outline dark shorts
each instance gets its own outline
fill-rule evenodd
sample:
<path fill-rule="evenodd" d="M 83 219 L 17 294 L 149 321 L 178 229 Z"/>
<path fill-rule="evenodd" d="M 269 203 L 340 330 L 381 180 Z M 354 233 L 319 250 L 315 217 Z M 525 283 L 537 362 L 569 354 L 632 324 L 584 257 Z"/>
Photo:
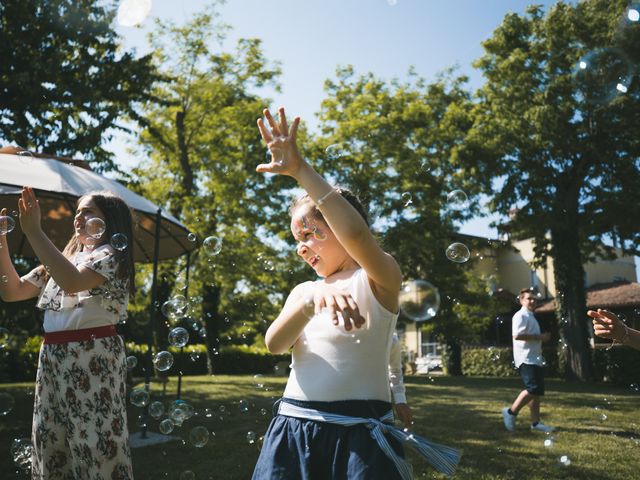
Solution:
<path fill-rule="evenodd" d="M 537 365 L 526 364 L 522 363 L 518 369 L 521 377 L 527 391 L 531 394 L 540 396 L 544 396 L 544 367 Z"/>
<path fill-rule="evenodd" d="M 273 418 L 265 435 L 263 445 L 252 478 L 256 480 L 330 480 L 393 480 L 402 478 L 391 460 L 386 456 L 365 425 L 345 426 L 278 415 Z M 354 400 L 334 402 L 311 402 L 288 399 L 281 399 L 288 403 L 325 412 L 358 417 L 381 417 L 392 407 L 388 402 L 369 400 Z M 404 457 L 402 445 L 392 437 L 386 436 L 389 443 L 399 456 Z"/>

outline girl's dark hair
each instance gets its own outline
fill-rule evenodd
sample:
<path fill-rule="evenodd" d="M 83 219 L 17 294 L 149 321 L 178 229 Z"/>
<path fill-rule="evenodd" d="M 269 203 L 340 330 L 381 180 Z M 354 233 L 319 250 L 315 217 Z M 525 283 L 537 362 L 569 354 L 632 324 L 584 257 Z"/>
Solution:
<path fill-rule="evenodd" d="M 370 226 L 369 217 L 366 209 L 363 205 L 358 196 L 348 189 L 343 187 L 334 187 L 335 191 L 339 194 L 353 206 L 363 219 L 368 227 Z M 289 209 L 290 216 L 299 207 L 308 203 L 313 204 L 312 213 L 315 217 L 324 221 L 324 218 L 321 212 L 317 206 L 309 196 L 307 193 L 293 201 Z"/>
<path fill-rule="evenodd" d="M 125 235 L 127 239 L 127 246 L 123 251 L 115 250 L 115 257 L 118 262 L 117 278 L 128 279 L 129 289 L 133 295 L 135 288 L 135 273 L 133 251 L 134 244 L 133 227 L 133 215 L 127 204 L 119 197 L 112 192 L 104 191 L 88 193 L 78 199 L 77 204 L 89 197 L 105 216 L 105 231 L 100 238 L 100 242 L 95 246 L 100 246 L 109 243 L 113 235 L 117 233 Z M 65 257 L 70 258 L 77 252 L 81 250 L 82 246 L 75 233 L 62 252 Z"/>

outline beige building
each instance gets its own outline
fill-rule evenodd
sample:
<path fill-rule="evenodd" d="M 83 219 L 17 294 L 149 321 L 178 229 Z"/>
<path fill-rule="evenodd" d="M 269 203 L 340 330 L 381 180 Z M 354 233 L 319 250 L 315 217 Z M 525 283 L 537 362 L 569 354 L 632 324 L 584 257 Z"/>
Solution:
<path fill-rule="evenodd" d="M 515 296 L 521 289 L 529 286 L 538 288 L 542 301 L 538 311 L 542 314 L 553 314 L 553 299 L 556 295 L 552 260 L 549 258 L 544 266 L 539 268 L 533 267 L 534 255 L 533 240 L 514 241 L 509 243 L 465 235 L 461 235 L 460 241 L 478 244 L 483 243 L 487 246 L 472 253 L 474 268 L 478 275 L 483 277 L 492 291 Z M 621 250 L 617 248 L 617 257 L 613 260 L 601 260 L 585 264 L 585 286 L 587 290 L 587 307 L 592 308 L 605 308 L 601 300 L 608 297 L 615 299 L 613 306 L 610 302 L 605 306 L 636 310 L 640 305 L 640 298 L 636 298 L 636 292 L 640 292 L 640 287 L 637 283 L 635 262 L 633 257 L 623 255 Z M 419 330 L 419 323 L 411 322 L 401 322 L 397 328 L 410 362 L 415 361 L 420 373 L 439 364 L 440 356 L 440 345 Z M 599 292 L 592 295 L 591 290 Z M 629 285 L 621 289 L 620 285 Z"/>

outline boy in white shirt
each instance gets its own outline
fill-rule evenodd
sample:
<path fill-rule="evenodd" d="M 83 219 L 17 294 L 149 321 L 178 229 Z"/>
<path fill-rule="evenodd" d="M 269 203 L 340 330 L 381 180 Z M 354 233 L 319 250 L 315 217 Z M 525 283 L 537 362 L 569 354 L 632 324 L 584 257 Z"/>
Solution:
<path fill-rule="evenodd" d="M 540 404 L 541 398 L 544 394 L 544 370 L 541 343 L 550 340 L 550 332 L 541 333 L 540 327 L 533 313 L 536 299 L 534 290 L 530 288 L 520 290 L 519 299 L 522 308 L 514 314 L 512 321 L 513 353 L 515 366 L 519 371 L 525 387 L 519 394 L 510 408 L 506 407 L 502 409 L 503 419 L 505 427 L 508 431 L 515 431 L 516 416 L 524 406 L 529 405 L 531 416 L 531 429 L 548 433 L 554 431 L 554 427 L 546 425 L 540 421 Z"/>

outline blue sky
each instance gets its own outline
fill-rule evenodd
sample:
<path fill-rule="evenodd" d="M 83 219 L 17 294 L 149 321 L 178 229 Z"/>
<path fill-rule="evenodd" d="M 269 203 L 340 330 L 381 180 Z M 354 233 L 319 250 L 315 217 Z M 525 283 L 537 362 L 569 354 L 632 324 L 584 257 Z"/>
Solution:
<path fill-rule="evenodd" d="M 312 130 L 317 126 L 315 115 L 324 96 L 323 82 L 333 77 L 337 66 L 352 65 L 357 73 L 371 72 L 385 79 L 404 78 L 410 66 L 414 67 L 418 74 L 430 80 L 448 67 L 456 66 L 459 72 L 469 76 L 471 88 L 481 85 L 482 77 L 470 64 L 484 53 L 480 42 L 488 38 L 509 12 L 523 13 L 530 4 L 544 5 L 545 10 L 557 1 L 486 0 L 399 0 L 392 6 L 393 0 L 275 0 L 230 0 L 218 8 L 222 21 L 232 27 L 224 46 L 212 45 L 213 49 L 230 51 L 238 38 L 261 38 L 266 58 L 282 63 L 282 93 L 267 91 L 262 93 L 273 99 L 272 107 L 285 106 L 291 115 L 300 115 Z M 138 28 L 117 27 L 127 47 L 134 47 L 141 53 L 147 50 L 145 31 L 152 26 L 151 16 L 183 23 L 195 12 L 202 11 L 207 2 L 202 0 L 155 0 L 149 18 Z M 496 232 L 488 226 L 493 217 L 475 219 L 463 225 L 460 231 L 475 235 L 496 237 Z M 124 139 L 118 138 L 111 147 L 128 166 L 137 160 L 126 155 Z"/>
<path fill-rule="evenodd" d="M 317 124 L 315 116 L 324 97 L 323 82 L 333 76 L 337 66 L 353 65 L 357 73 L 371 72 L 385 79 L 404 78 L 412 65 L 420 76 L 429 80 L 448 67 L 457 66 L 459 72 L 470 76 L 470 85 L 475 88 L 481 84 L 481 77 L 471 66 L 472 61 L 482 55 L 481 41 L 490 36 L 508 12 L 523 13 L 531 1 L 508 0 L 398 0 L 394 6 L 387 0 L 276 0 L 269 2 L 262 0 L 231 0 L 218 8 L 222 21 L 232 27 L 224 46 L 212 45 L 214 49 L 231 50 L 238 38 L 261 38 L 266 58 L 282 63 L 282 93 L 267 90 L 263 93 L 273 100 L 271 107 L 286 106 L 291 115 L 300 115 L 313 131 Z M 147 50 L 145 31 L 152 27 L 151 17 L 170 19 L 177 23 L 184 23 L 196 12 L 203 10 L 207 2 L 202 0 L 155 0 L 149 17 L 139 28 L 117 27 L 126 47 L 134 47 L 140 54 Z M 466 223 L 462 229 L 465 233 L 494 237 L 497 233 L 488 226 L 490 219 L 482 218 Z M 135 164 L 136 160 L 125 153 L 124 139 L 118 138 L 111 146 L 126 166 Z M 535 2 L 549 7 L 554 1 Z"/>

